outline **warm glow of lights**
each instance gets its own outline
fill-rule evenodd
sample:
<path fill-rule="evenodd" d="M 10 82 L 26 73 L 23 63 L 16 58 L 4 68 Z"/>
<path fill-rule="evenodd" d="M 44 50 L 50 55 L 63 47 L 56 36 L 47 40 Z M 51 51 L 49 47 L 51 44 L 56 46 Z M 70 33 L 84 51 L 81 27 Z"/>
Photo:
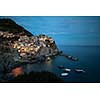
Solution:
<path fill-rule="evenodd" d="M 18 49 L 20 49 L 20 46 L 17 46 Z"/>
<path fill-rule="evenodd" d="M 17 76 L 22 74 L 23 72 L 22 68 L 20 67 L 16 67 L 18 68 L 13 69 L 11 73 L 13 74 L 13 76 L 17 77 Z"/>

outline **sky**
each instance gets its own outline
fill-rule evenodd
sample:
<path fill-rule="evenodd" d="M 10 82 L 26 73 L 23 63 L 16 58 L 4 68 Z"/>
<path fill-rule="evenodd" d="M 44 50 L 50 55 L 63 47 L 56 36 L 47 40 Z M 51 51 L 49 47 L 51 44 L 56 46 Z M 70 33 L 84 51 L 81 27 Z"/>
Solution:
<path fill-rule="evenodd" d="M 22 26 L 33 34 L 36 35 L 40 34 L 42 33 L 47 35 L 53 37 L 53 38 L 59 46 L 60 45 L 91 45 L 95 46 L 96 45 L 100 46 L 100 17 L 89 16 L 85 17 L 87 16 L 1 16 L 0 18 L 10 18 L 16 22 L 18 24 Z"/>

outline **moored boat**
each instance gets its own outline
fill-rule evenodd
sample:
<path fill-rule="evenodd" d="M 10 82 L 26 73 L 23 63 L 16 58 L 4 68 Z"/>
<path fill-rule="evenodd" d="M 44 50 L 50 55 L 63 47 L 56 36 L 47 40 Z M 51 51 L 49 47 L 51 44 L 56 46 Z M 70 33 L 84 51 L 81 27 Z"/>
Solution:
<path fill-rule="evenodd" d="M 66 68 L 64 69 L 63 70 L 63 71 L 68 72 L 72 71 L 71 70 L 71 69 Z"/>
<path fill-rule="evenodd" d="M 75 68 L 75 72 L 80 73 L 84 73 L 86 72 L 82 69 L 77 68 L 76 70 Z"/>
<path fill-rule="evenodd" d="M 61 76 L 64 77 L 68 76 L 68 73 L 63 73 L 65 72 L 61 73 Z"/>

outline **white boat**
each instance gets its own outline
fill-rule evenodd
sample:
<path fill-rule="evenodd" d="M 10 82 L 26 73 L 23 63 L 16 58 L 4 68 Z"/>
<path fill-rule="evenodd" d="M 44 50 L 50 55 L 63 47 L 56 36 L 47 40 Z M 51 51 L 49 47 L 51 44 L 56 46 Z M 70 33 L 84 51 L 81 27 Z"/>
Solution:
<path fill-rule="evenodd" d="M 76 72 L 80 73 L 84 73 L 86 72 L 82 69 L 75 69 Z"/>
<path fill-rule="evenodd" d="M 61 73 L 62 78 L 63 77 L 68 76 L 68 73 Z"/>
<path fill-rule="evenodd" d="M 70 69 L 67 68 L 63 69 L 64 71 L 69 72 L 72 70 Z"/>

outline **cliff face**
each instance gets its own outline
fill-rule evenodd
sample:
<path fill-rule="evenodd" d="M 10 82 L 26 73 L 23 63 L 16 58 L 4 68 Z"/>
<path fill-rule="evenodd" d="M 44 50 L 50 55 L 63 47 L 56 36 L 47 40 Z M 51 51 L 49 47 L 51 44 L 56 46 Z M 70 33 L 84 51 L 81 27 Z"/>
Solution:
<path fill-rule="evenodd" d="M 0 19 L 0 62 L 2 62 L 2 66 L 0 63 L 0 66 L 4 67 L 5 69 L 9 67 L 7 66 L 11 66 L 12 67 L 16 61 L 20 62 L 21 61 L 26 61 L 30 62 L 34 60 L 36 61 L 37 59 L 39 60 L 43 57 L 44 57 L 43 59 L 47 57 L 56 55 L 59 52 L 54 40 L 52 38 L 45 35 L 41 34 L 37 36 L 33 36 L 31 33 L 26 30 L 21 26 L 20 26 L 13 21 L 14 20 L 8 19 Z M 5 65 L 5 62 L 9 62 L 7 63 Z M 4 58 L 3 62 L 2 59 L 2 58 Z"/>
<path fill-rule="evenodd" d="M 32 36 L 32 34 L 26 30 L 21 26 L 15 23 L 13 20 L 9 19 L 0 19 L 0 31 L 14 33 L 14 34 L 23 33 L 24 35 L 31 36 Z"/>

